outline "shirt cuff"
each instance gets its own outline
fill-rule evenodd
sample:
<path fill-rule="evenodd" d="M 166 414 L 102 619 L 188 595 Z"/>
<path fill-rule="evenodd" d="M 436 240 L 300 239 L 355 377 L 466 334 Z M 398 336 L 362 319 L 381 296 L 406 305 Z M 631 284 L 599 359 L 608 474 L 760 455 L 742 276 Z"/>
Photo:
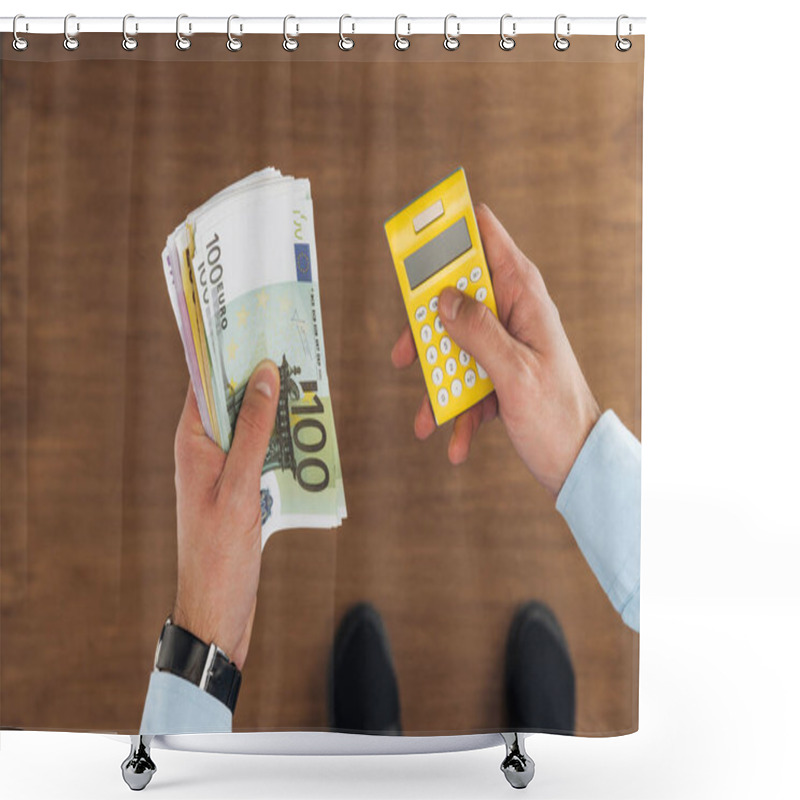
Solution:
<path fill-rule="evenodd" d="M 639 630 L 640 551 L 641 527 L 641 444 L 623 424 L 612 410 L 608 410 L 600 418 L 588 436 L 556 500 L 556 508 L 566 521 L 581 551 L 605 592 L 625 623 L 635 630 Z"/>
<path fill-rule="evenodd" d="M 153 671 L 150 676 L 149 686 L 141 723 L 140 733 L 153 735 L 195 733 L 226 733 L 232 731 L 232 713 L 225 704 L 194 684 L 170 672 Z"/>

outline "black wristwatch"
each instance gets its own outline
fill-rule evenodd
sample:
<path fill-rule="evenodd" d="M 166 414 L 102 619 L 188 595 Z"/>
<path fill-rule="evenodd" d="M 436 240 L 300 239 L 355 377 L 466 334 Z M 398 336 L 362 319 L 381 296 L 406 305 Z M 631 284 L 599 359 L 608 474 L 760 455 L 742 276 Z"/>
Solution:
<path fill-rule="evenodd" d="M 154 670 L 172 673 L 189 681 L 224 703 L 234 713 L 242 678 L 241 672 L 225 653 L 213 643 L 207 644 L 187 630 L 177 625 L 168 617 L 162 629 L 157 645 L 154 662 Z"/>

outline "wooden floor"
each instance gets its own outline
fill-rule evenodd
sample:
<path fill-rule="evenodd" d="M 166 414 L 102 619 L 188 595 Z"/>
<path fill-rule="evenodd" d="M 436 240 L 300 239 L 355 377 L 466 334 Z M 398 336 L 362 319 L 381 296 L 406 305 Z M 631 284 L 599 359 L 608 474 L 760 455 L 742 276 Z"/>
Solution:
<path fill-rule="evenodd" d="M 38 38 L 25 53 L 15 53 L 2 35 L 2 374 L 0 726 L 40 729 L 137 731 L 158 631 L 174 600 L 176 547 L 172 439 L 189 379 L 161 271 L 160 254 L 167 234 L 193 208 L 220 188 L 268 164 L 312 180 L 325 336 L 349 515 L 341 530 L 279 532 L 266 546 L 254 636 L 235 721 L 237 730 L 313 729 L 326 727 L 325 689 L 328 654 L 336 624 L 351 603 L 368 599 L 384 614 L 396 663 L 406 733 L 493 731 L 505 725 L 501 691 L 506 630 L 518 604 L 535 597 L 551 605 L 563 625 L 576 668 L 578 733 L 628 732 L 638 726 L 638 638 L 617 617 L 548 496 L 525 471 L 498 422 L 481 432 L 467 465 L 450 468 L 442 433 L 423 444 L 415 440 L 411 421 L 423 387 L 419 368 L 396 374 L 388 354 L 405 317 L 382 227 L 382 220 L 460 164 L 466 168 L 474 200 L 486 201 L 542 271 L 581 364 L 602 408 L 611 408 L 640 435 L 641 111 L 643 41 L 626 55 L 615 51 L 612 37 L 577 37 L 566 54 L 554 51 L 551 37 L 526 38 L 512 53 L 502 53 L 494 37 L 470 37 L 456 53 L 445 52 L 438 37 L 415 38 L 408 53 L 397 53 L 386 38 L 359 37 L 352 53 L 340 53 L 332 37 L 304 36 L 297 54 L 285 54 L 275 37 L 248 37 L 241 54 L 229 54 L 221 38 L 197 39 L 188 53 L 177 53 L 172 36 L 150 37 L 133 53 L 124 53 L 116 36 L 88 35 L 76 54 L 64 52 L 58 37 Z"/>

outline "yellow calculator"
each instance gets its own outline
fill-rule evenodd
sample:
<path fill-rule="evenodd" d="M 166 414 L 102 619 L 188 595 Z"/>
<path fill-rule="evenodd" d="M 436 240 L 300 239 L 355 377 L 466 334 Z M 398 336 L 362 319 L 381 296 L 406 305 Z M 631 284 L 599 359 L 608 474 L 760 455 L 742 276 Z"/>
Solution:
<path fill-rule="evenodd" d="M 385 229 L 436 423 L 440 425 L 472 406 L 493 391 L 493 386 L 486 373 L 467 352 L 460 349 L 449 337 L 438 314 L 439 293 L 447 286 L 453 286 L 482 302 L 497 316 L 494 293 L 463 168 L 460 168 L 384 222 Z"/>

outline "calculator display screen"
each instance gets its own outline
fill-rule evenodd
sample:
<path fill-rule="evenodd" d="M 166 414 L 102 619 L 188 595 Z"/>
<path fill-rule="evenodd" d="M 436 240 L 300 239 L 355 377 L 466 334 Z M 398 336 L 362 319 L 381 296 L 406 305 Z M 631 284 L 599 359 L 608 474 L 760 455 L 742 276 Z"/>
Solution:
<path fill-rule="evenodd" d="M 466 217 L 463 217 L 450 226 L 405 259 L 404 264 L 410 287 L 414 289 L 426 280 L 472 247 Z"/>

